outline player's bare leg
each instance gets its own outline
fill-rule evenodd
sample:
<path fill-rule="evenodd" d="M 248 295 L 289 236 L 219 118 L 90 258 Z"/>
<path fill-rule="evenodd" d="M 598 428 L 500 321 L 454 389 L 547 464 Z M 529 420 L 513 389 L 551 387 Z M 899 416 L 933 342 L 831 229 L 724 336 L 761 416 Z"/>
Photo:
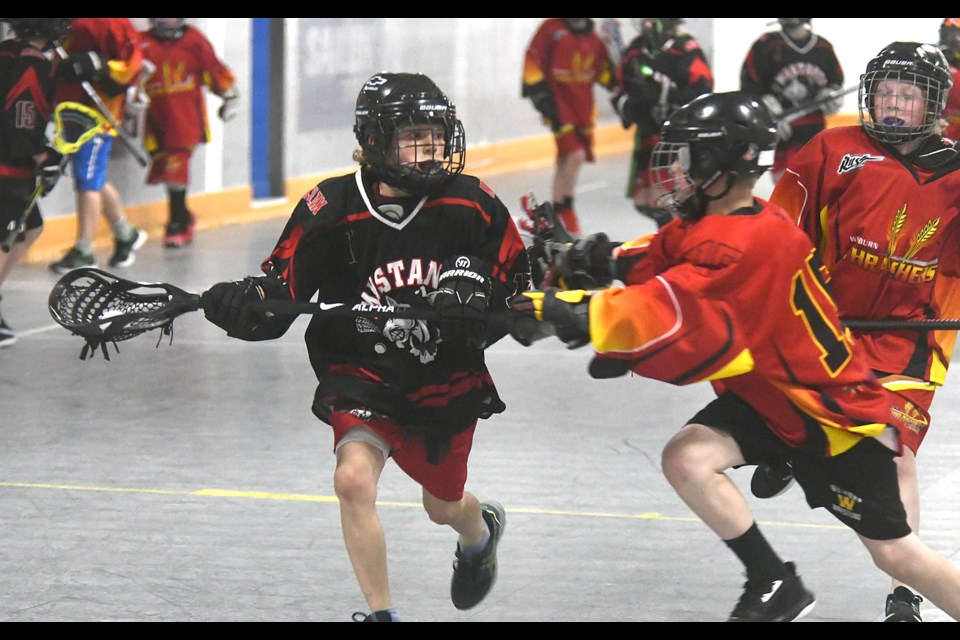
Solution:
<path fill-rule="evenodd" d="M 914 532 L 908 536 L 897 540 L 879 541 L 861 538 L 869 551 L 877 567 L 902 584 L 909 584 L 920 592 L 922 596 L 938 607 L 955 620 L 960 620 L 960 569 L 925 545 Z"/>
<path fill-rule="evenodd" d="M 340 504 L 342 534 L 358 583 L 371 611 L 383 611 L 393 607 L 389 584 L 385 535 L 376 509 L 377 485 L 385 463 L 382 451 L 364 442 L 347 442 L 337 451 L 337 466 L 334 478 L 334 488 Z"/>

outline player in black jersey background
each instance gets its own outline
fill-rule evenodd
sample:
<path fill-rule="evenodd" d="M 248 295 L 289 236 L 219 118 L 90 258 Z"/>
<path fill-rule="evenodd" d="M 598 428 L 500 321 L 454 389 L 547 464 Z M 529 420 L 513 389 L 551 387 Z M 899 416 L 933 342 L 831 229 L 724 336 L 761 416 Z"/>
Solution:
<path fill-rule="evenodd" d="M 842 66 L 831 42 L 812 31 L 812 18 L 777 18 L 782 29 L 765 33 L 753 43 L 742 65 L 740 80 L 742 90 L 761 98 L 774 116 L 778 118 L 779 140 L 775 162 L 771 174 L 775 182 L 779 181 L 791 157 L 818 133 L 826 128 L 826 116 L 836 112 L 842 107 L 842 97 L 838 95 L 843 89 L 844 75 Z M 820 107 L 797 118 L 790 118 L 789 114 L 815 104 Z"/>

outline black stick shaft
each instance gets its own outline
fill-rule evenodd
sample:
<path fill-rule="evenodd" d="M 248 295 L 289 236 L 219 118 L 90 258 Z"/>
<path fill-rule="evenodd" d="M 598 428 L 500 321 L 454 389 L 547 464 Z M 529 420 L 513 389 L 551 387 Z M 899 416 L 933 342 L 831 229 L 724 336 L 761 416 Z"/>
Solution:
<path fill-rule="evenodd" d="M 842 321 L 844 325 L 850 328 L 865 331 L 904 330 L 927 331 L 953 331 L 960 330 L 960 319 L 938 319 L 915 321 L 888 319 L 847 319 Z"/>

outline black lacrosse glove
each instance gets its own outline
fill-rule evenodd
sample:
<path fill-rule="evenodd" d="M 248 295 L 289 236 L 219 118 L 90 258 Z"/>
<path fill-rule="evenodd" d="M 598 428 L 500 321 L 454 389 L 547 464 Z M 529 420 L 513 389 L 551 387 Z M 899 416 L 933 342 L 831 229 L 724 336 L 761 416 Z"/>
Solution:
<path fill-rule="evenodd" d="M 542 291 L 528 291 L 515 296 L 509 300 L 508 306 L 515 315 L 511 324 L 511 336 L 521 344 L 527 346 L 547 336 L 554 335 L 566 344 L 569 349 L 577 349 L 590 343 L 590 330 L 589 309 L 591 297 L 589 293 L 583 290 L 563 291 L 553 288 Z"/>
<path fill-rule="evenodd" d="M 63 155 L 55 149 L 48 146 L 46 152 L 47 156 L 43 163 L 36 168 L 35 173 L 39 185 L 41 189 L 40 195 L 45 196 L 53 190 L 63 173 Z"/>
<path fill-rule="evenodd" d="M 612 242 L 606 234 L 601 232 L 576 241 L 572 245 L 569 249 L 561 255 L 558 266 L 558 274 L 560 283 L 564 289 L 595 289 L 609 286 L 613 279 L 613 270 L 612 253 L 618 243 Z"/>
<path fill-rule="evenodd" d="M 70 55 L 58 64 L 58 74 L 61 79 L 72 82 L 98 82 L 104 79 L 107 75 L 108 70 L 106 62 L 100 54 L 92 51 Z"/>
<path fill-rule="evenodd" d="M 437 290 L 433 295 L 433 307 L 438 312 L 441 338 L 446 341 L 463 342 L 471 346 L 482 349 L 486 346 L 488 317 L 491 302 L 492 286 L 488 274 L 490 270 L 480 259 L 468 256 L 460 256 L 446 260 L 441 268 Z"/>
<path fill-rule="evenodd" d="M 228 336 L 235 337 L 253 334 L 264 319 L 264 314 L 257 311 L 256 304 L 266 298 L 264 289 L 255 278 L 247 278 L 241 281 L 217 283 L 201 295 L 201 303 L 206 319 L 227 332 Z"/>
<path fill-rule="evenodd" d="M 562 126 L 559 117 L 558 107 L 553 93 L 545 81 L 524 87 L 524 96 L 530 99 L 534 107 L 542 116 L 546 124 L 550 126 L 553 131 L 558 131 Z"/>

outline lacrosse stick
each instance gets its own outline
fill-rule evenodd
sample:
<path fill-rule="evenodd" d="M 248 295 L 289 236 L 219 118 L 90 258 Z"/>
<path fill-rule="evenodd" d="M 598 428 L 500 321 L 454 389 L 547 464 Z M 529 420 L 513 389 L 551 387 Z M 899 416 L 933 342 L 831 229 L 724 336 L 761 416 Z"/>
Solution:
<path fill-rule="evenodd" d="M 785 111 L 776 118 L 780 120 L 792 121 L 819 110 L 826 103 L 837 98 L 843 97 L 859 90 L 859 85 L 855 85 L 834 92 L 810 103 Z"/>
<path fill-rule="evenodd" d="M 520 203 L 525 216 L 517 222 L 527 246 L 528 257 L 533 271 L 535 288 L 541 289 L 552 285 L 556 280 L 556 273 L 561 255 L 570 249 L 575 241 L 559 220 L 551 202 L 539 203 L 533 192 L 521 195 Z"/>
<path fill-rule="evenodd" d="M 169 283 L 142 283 L 124 279 L 97 268 L 81 268 L 70 271 L 57 282 L 50 293 L 48 305 L 52 318 L 60 325 L 86 341 L 79 357 L 83 360 L 94 357 L 98 350 L 109 360 L 108 343 L 118 351 L 117 344 L 154 330 L 161 331 L 160 340 L 165 336 L 172 336 L 173 322 L 179 316 L 202 309 L 202 294 L 190 293 Z M 320 315 L 380 318 L 386 316 L 399 319 L 436 320 L 439 316 L 431 309 L 415 309 L 398 306 L 381 306 L 365 304 L 324 303 L 272 300 L 259 302 L 259 307 L 266 315 Z"/>
<path fill-rule="evenodd" d="M 600 27 L 599 34 L 607 48 L 610 56 L 615 65 L 619 64 L 622 58 L 626 47 L 623 39 L 620 21 L 616 18 L 603 18 Z"/>
<path fill-rule="evenodd" d="M 931 319 L 914 321 L 889 319 L 845 319 L 840 321 L 848 328 L 866 331 L 887 331 L 902 330 L 925 331 L 960 331 L 960 319 Z"/>
<path fill-rule="evenodd" d="M 58 170 L 61 175 L 71 157 L 87 142 L 98 134 L 106 130 L 107 124 L 99 112 L 79 103 L 73 102 L 62 102 L 56 106 L 53 117 L 54 131 L 52 145 L 62 156 Z M 27 218 L 41 197 L 46 195 L 44 181 L 39 179 L 26 207 L 16 220 L 9 225 L 2 246 L 3 252 L 9 252 L 16 240 L 25 230 Z"/>
<path fill-rule="evenodd" d="M 149 159 L 144 150 L 136 144 L 127 131 L 118 123 L 97 92 L 89 81 L 82 81 L 81 86 L 87 95 L 97 108 L 104 119 L 117 134 L 141 167 L 146 167 L 149 163 Z M 70 56 L 59 43 L 55 48 L 55 53 L 64 61 Z"/>

